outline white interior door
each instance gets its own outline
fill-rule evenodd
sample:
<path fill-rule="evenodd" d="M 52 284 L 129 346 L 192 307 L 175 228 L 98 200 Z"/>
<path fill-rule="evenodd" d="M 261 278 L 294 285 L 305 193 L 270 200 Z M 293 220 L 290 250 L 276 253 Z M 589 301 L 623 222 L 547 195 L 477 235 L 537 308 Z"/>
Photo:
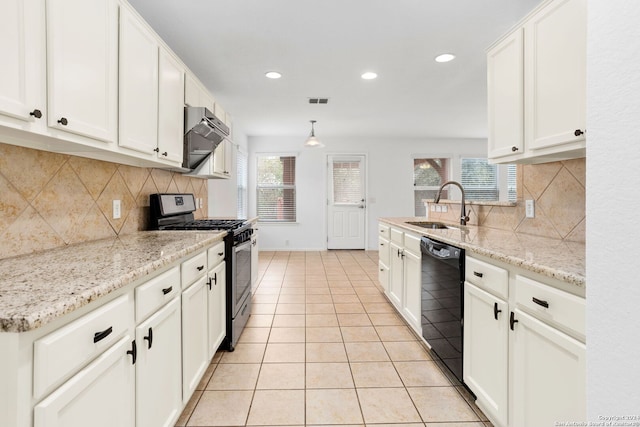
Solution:
<path fill-rule="evenodd" d="M 328 210 L 327 214 L 328 222 L 328 234 L 327 245 L 328 249 L 365 249 L 365 241 L 366 195 L 365 188 L 365 156 L 359 155 L 329 155 L 328 160 Z"/>

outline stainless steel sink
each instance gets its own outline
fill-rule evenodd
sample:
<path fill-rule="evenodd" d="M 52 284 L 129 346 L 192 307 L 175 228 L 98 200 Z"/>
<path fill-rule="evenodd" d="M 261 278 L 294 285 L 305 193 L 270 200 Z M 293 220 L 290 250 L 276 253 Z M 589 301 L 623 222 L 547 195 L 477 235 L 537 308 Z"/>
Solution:
<path fill-rule="evenodd" d="M 409 224 L 417 226 L 424 228 L 437 229 L 459 229 L 459 227 L 452 225 L 447 224 L 440 222 L 427 221 L 423 221 L 415 222 L 410 221 L 406 223 Z"/>

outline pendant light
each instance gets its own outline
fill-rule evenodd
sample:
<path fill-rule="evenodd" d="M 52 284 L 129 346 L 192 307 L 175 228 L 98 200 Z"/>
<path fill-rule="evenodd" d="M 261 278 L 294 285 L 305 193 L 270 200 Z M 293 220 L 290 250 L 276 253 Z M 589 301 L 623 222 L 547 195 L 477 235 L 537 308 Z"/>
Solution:
<path fill-rule="evenodd" d="M 307 139 L 304 144 L 305 147 L 310 147 L 314 148 L 316 147 L 320 148 L 324 147 L 324 144 L 323 144 L 319 141 L 315 135 L 314 129 L 314 125 L 316 122 L 316 120 L 310 120 L 311 124 L 311 133 L 309 137 Z"/>

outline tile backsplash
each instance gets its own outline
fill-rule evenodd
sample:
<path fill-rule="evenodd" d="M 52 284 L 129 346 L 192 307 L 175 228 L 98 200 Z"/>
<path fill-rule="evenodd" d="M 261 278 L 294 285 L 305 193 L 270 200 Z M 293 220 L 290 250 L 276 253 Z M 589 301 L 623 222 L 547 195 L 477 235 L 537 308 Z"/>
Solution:
<path fill-rule="evenodd" d="M 186 177 L 181 174 L 159 169 L 135 167 L 73 156 L 41 151 L 0 143 L 0 259 L 80 242 L 116 236 L 148 229 L 149 194 L 159 192 L 177 192 L 194 193 L 196 197 L 203 198 L 203 208 L 196 211 L 195 215 L 199 218 L 207 216 L 207 180 Z M 112 200 L 121 200 L 121 219 L 112 219 Z"/>
<path fill-rule="evenodd" d="M 517 202 L 515 206 L 484 205 L 474 204 L 469 206 L 470 224 L 478 225 L 559 239 L 580 242 L 585 242 L 585 206 L 586 158 L 532 165 L 518 165 L 517 190 Z M 457 222 L 461 204 L 452 203 L 447 213 L 428 212 L 430 218 Z M 525 218 L 525 200 L 535 200 L 535 218 Z"/>

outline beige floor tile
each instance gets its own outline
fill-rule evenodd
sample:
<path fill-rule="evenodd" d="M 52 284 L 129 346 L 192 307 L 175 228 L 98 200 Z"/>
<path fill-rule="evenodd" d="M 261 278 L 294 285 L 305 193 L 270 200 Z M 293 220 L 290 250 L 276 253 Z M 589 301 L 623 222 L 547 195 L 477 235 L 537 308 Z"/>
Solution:
<path fill-rule="evenodd" d="M 307 278 L 306 287 L 307 289 L 314 288 L 328 288 L 328 284 L 326 280 L 308 279 Z"/>
<path fill-rule="evenodd" d="M 383 295 L 379 294 L 358 294 L 359 298 L 362 303 L 382 303 L 387 302 L 387 300 Z"/>
<path fill-rule="evenodd" d="M 350 342 L 344 344 L 347 352 L 348 358 L 350 362 L 365 362 L 388 361 L 389 357 L 384 347 L 381 342 Z"/>
<path fill-rule="evenodd" d="M 306 363 L 306 388 L 311 389 L 328 388 L 332 389 L 347 388 L 354 388 L 354 384 L 350 368 L 349 363 Z"/>
<path fill-rule="evenodd" d="M 280 328 L 272 328 L 271 333 L 269 337 L 269 343 L 296 343 L 305 342 L 305 327 L 282 327 Z"/>
<path fill-rule="evenodd" d="M 238 340 L 239 343 L 265 343 L 268 341 L 271 328 L 265 327 L 258 328 L 254 327 L 245 327 L 241 335 Z"/>
<path fill-rule="evenodd" d="M 284 295 L 280 295 L 279 299 L 277 302 L 281 304 L 301 304 L 305 303 L 305 295 L 301 294 L 286 294 Z"/>
<path fill-rule="evenodd" d="M 478 422 L 464 422 L 442 423 L 438 422 L 434 423 L 429 422 L 429 423 L 424 424 L 428 427 L 493 427 L 492 423 L 486 422 L 488 423 Z M 374 427 L 381 427 L 379 424 Z M 404 427 L 406 426 L 401 426 Z"/>
<path fill-rule="evenodd" d="M 306 423 L 319 425 L 336 424 L 357 424 L 363 422 L 362 416 L 358 402 L 358 398 L 354 389 L 322 389 L 318 390 L 306 390 Z"/>
<path fill-rule="evenodd" d="M 305 389 L 305 363 L 266 363 L 262 365 L 256 389 Z"/>
<path fill-rule="evenodd" d="M 306 290 L 306 294 L 309 295 L 330 295 L 330 292 L 328 287 L 317 287 L 313 288 L 307 288 Z"/>
<path fill-rule="evenodd" d="M 371 326 L 372 324 L 369 317 L 366 313 L 339 313 L 337 315 L 339 324 L 344 327 L 353 326 Z"/>
<path fill-rule="evenodd" d="M 335 297 L 339 296 L 340 295 L 356 295 L 355 291 L 348 281 L 343 285 L 334 285 L 334 286 L 330 288 L 331 294 Z"/>
<path fill-rule="evenodd" d="M 352 294 L 341 294 L 333 295 L 332 299 L 334 300 L 332 302 L 341 304 L 354 303 L 360 304 L 360 300 L 358 296 L 354 293 Z"/>
<path fill-rule="evenodd" d="M 305 343 L 269 343 L 267 345 L 264 357 L 264 363 L 296 363 L 305 361 Z"/>
<path fill-rule="evenodd" d="M 257 304 L 273 304 L 277 303 L 279 298 L 279 294 L 254 294 L 252 297 L 252 303 Z"/>
<path fill-rule="evenodd" d="M 265 279 L 263 278 L 259 284 L 259 287 L 264 288 L 280 288 L 282 285 L 282 280 L 275 280 Z"/>
<path fill-rule="evenodd" d="M 390 423 L 386 424 L 383 423 L 379 424 L 375 424 L 375 427 L 424 427 L 426 426 L 422 423 Z M 435 427 L 451 427 L 447 424 L 443 424 L 445 425 L 439 425 Z"/>
<path fill-rule="evenodd" d="M 373 326 L 345 326 L 341 328 L 342 335 L 345 342 L 364 342 L 381 341 Z"/>
<path fill-rule="evenodd" d="M 376 326 L 375 328 L 379 336 L 382 341 L 407 341 L 416 340 L 416 337 L 407 326 Z"/>
<path fill-rule="evenodd" d="M 275 310 L 275 314 L 305 314 L 305 303 L 291 304 L 285 304 L 287 303 L 281 304 L 279 303 Z"/>
<path fill-rule="evenodd" d="M 251 390 L 255 389 L 256 383 L 261 364 L 219 364 L 206 388 L 208 390 Z"/>
<path fill-rule="evenodd" d="M 407 341 L 405 342 L 384 342 L 384 345 L 392 361 L 408 361 L 431 360 L 431 358 L 425 348 L 417 341 Z"/>
<path fill-rule="evenodd" d="M 370 287 L 375 288 L 375 287 L 374 283 L 370 280 L 351 280 L 352 286 L 355 287 Z M 376 270 L 376 275 L 377 273 L 377 268 Z"/>
<path fill-rule="evenodd" d="M 253 391 L 204 391 L 186 426 L 244 426 L 246 422 L 252 399 Z"/>
<path fill-rule="evenodd" d="M 380 295 L 381 293 L 382 292 L 378 289 L 374 287 L 355 287 L 354 289 L 357 294 L 360 295 Z"/>
<path fill-rule="evenodd" d="M 260 343 L 261 344 L 238 343 L 233 352 L 225 352 L 220 360 L 220 364 L 229 363 L 261 363 L 264 355 L 266 344 Z"/>
<path fill-rule="evenodd" d="M 343 341 L 341 332 L 339 327 L 306 327 L 306 342 L 341 342 Z"/>
<path fill-rule="evenodd" d="M 405 388 L 365 388 L 357 390 L 364 417 L 365 423 L 397 423 L 420 422 L 422 421 L 410 397 Z"/>
<path fill-rule="evenodd" d="M 358 303 L 334 303 L 334 305 L 336 313 L 364 313 L 365 311 L 363 306 L 361 303 L 357 302 Z"/>
<path fill-rule="evenodd" d="M 311 294 L 310 295 L 306 295 L 306 303 L 333 303 L 333 300 L 330 294 Z"/>
<path fill-rule="evenodd" d="M 275 315 L 273 319 L 272 328 L 290 327 L 305 327 L 305 315 L 301 314 L 299 315 Z"/>
<path fill-rule="evenodd" d="M 306 314 L 306 327 L 323 327 L 338 326 L 338 319 L 335 314 Z"/>
<path fill-rule="evenodd" d="M 334 304 L 330 303 L 307 303 L 306 306 L 306 312 L 309 314 L 324 314 L 335 313 Z"/>
<path fill-rule="evenodd" d="M 196 390 L 205 390 L 206 387 L 213 374 L 213 373 L 217 366 L 217 364 L 213 363 L 211 363 L 207 368 L 201 379 L 196 387 Z"/>
<path fill-rule="evenodd" d="M 382 303 L 362 303 L 367 313 L 395 313 L 395 308 L 389 303 L 386 302 Z"/>
<path fill-rule="evenodd" d="M 318 362 L 346 362 L 348 361 L 344 343 L 306 343 L 306 359 L 307 363 Z"/>
<path fill-rule="evenodd" d="M 268 425 L 272 426 L 285 425 L 303 425 L 305 422 L 305 390 L 257 390 L 255 393 L 248 418 L 247 425 Z"/>
<path fill-rule="evenodd" d="M 222 357 L 226 352 L 225 350 L 218 350 L 214 355 L 214 356 L 212 359 L 211 364 L 215 364 L 219 363 Z"/>
<path fill-rule="evenodd" d="M 450 422 L 473 421 L 479 421 L 479 419 L 471 408 L 454 387 L 422 387 L 414 388 L 412 387 L 407 389 L 419 412 L 425 422 Z"/>
<path fill-rule="evenodd" d="M 274 317 L 273 315 L 266 315 L 254 314 L 252 313 L 249 318 L 246 327 L 271 327 Z"/>
<path fill-rule="evenodd" d="M 183 410 L 174 427 L 185 427 L 194 410 L 202 395 L 203 391 L 196 390 Z"/>
<path fill-rule="evenodd" d="M 368 315 L 373 325 L 378 326 L 404 326 L 405 322 L 398 315 L 394 313 L 369 313 Z"/>
<path fill-rule="evenodd" d="M 281 290 L 276 288 L 261 287 L 259 286 L 255 292 L 253 294 L 257 296 L 258 295 L 279 295 L 281 292 Z"/>
<path fill-rule="evenodd" d="M 284 287 L 280 290 L 279 294 L 282 295 L 298 295 L 302 294 L 303 296 L 306 292 L 306 289 L 303 287 Z"/>
<path fill-rule="evenodd" d="M 251 306 L 251 310 L 252 314 L 260 314 L 273 315 L 275 312 L 276 308 L 276 304 L 264 304 L 260 303 L 258 304 L 252 304 Z"/>
<path fill-rule="evenodd" d="M 391 362 L 351 362 L 351 368 L 356 388 L 377 387 L 403 387 L 403 384 L 394 366 Z"/>
<path fill-rule="evenodd" d="M 412 361 L 410 362 L 393 362 L 403 382 L 406 387 L 440 386 L 449 386 L 451 384 L 447 378 L 433 361 Z"/>

